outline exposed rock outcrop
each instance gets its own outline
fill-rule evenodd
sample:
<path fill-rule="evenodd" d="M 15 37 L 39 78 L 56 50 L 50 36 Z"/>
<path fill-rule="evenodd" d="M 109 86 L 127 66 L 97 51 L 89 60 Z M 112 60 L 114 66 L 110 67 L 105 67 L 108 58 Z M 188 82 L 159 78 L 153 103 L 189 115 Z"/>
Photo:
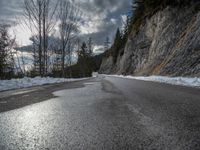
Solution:
<path fill-rule="evenodd" d="M 200 76 L 200 13 L 199 8 L 195 5 L 191 5 L 193 6 L 182 8 L 172 7 L 168 7 L 162 10 L 157 12 L 149 18 L 144 19 L 138 33 L 133 33 L 129 37 L 127 42 L 123 53 L 119 53 L 116 64 L 114 62 L 112 56 L 108 56 L 104 57 L 100 70 L 100 73 L 113 74 L 120 74 L 143 75 L 157 75 L 180 76 Z"/>

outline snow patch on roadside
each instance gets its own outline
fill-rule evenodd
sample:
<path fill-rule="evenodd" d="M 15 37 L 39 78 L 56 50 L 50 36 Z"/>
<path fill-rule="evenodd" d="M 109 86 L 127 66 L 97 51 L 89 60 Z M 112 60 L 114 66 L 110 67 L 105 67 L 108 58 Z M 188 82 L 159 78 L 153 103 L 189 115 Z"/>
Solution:
<path fill-rule="evenodd" d="M 98 77 L 98 73 L 97 72 L 93 72 L 92 75 L 92 77 Z"/>
<path fill-rule="evenodd" d="M 108 76 L 117 77 L 124 78 L 133 79 L 147 81 L 151 81 L 165 83 L 175 85 L 179 85 L 193 87 L 200 87 L 200 78 L 196 77 L 192 78 L 180 77 L 174 77 L 158 76 L 152 76 L 146 77 L 140 76 L 136 77 L 138 76 L 131 76 L 115 75 L 105 75 Z"/>
<path fill-rule="evenodd" d="M 58 78 L 52 78 L 48 77 L 44 78 L 38 77 L 32 78 L 24 77 L 26 78 L 18 79 L 4 80 L 0 80 L 0 91 L 10 90 L 17 89 L 25 88 L 34 86 L 38 86 L 42 85 L 51 84 L 67 82 L 79 81 L 87 79 L 87 78 L 74 79 Z"/>

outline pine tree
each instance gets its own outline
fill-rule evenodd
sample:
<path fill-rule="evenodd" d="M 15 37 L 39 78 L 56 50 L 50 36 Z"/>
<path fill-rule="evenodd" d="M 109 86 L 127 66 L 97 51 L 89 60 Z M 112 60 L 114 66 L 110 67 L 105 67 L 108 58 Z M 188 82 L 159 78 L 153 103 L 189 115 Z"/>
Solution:
<path fill-rule="evenodd" d="M 84 77 L 91 76 L 92 72 L 92 68 L 91 57 L 90 53 L 88 53 L 88 48 L 86 43 L 84 42 L 83 42 L 81 47 L 81 51 L 79 52 L 78 63 L 80 67 L 80 69 L 81 75 L 79 76 Z"/>
<path fill-rule="evenodd" d="M 86 57 L 87 53 L 87 46 L 85 42 L 83 42 L 81 47 L 80 56 L 82 57 Z"/>
<path fill-rule="evenodd" d="M 91 37 L 89 37 L 88 42 L 88 53 L 91 57 L 92 56 L 93 50 L 93 42 Z"/>
<path fill-rule="evenodd" d="M 10 48 L 9 50 L 9 44 L 10 46 L 11 42 L 8 35 L 7 27 L 5 25 L 1 25 L 0 28 L 0 78 L 3 79 L 5 78 L 5 73 L 9 70 L 5 70 L 8 69 L 9 65 L 9 60 L 8 62 L 10 51 L 9 53 Z"/>
<path fill-rule="evenodd" d="M 116 33 L 114 43 L 114 47 L 117 49 L 119 49 L 121 45 L 121 41 L 122 39 L 120 29 L 118 28 Z"/>
<path fill-rule="evenodd" d="M 131 26 L 132 28 L 131 24 L 131 20 L 129 16 L 127 16 L 126 21 L 124 27 L 122 38 L 122 47 L 124 47 L 128 39 L 128 37 L 131 31 Z"/>
<path fill-rule="evenodd" d="M 106 37 L 106 39 L 104 43 L 104 47 L 105 51 L 109 49 L 110 47 L 111 42 L 110 41 L 109 37 Z"/>
<path fill-rule="evenodd" d="M 112 50 L 112 54 L 114 63 L 116 63 L 119 52 L 119 51 L 122 47 L 122 35 L 119 28 L 118 28 L 116 33 L 114 42 Z"/>

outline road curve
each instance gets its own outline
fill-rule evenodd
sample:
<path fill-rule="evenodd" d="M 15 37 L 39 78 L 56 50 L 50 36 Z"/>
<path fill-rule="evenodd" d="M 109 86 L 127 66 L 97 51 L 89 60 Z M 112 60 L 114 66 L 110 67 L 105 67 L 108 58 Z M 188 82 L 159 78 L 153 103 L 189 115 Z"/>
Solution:
<path fill-rule="evenodd" d="M 149 82 L 111 77 L 99 76 L 101 77 L 93 78 L 88 80 L 70 83 L 59 84 L 50 86 L 34 87 L 34 89 L 23 89 L 23 91 L 12 91 L 0 93 L 0 149 L 4 150 L 27 149 L 57 149 L 65 150 L 69 149 L 106 150 L 120 150 L 124 149 L 137 150 L 200 150 L 200 89 Z"/>

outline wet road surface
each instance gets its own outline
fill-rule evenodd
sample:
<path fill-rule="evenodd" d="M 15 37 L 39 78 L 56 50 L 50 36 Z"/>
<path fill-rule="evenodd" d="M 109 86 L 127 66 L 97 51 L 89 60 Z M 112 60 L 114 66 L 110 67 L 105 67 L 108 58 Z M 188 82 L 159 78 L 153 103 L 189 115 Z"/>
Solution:
<path fill-rule="evenodd" d="M 2 92 L 0 94 L 0 150 L 30 149 L 31 150 L 50 149 L 60 150 L 76 149 L 89 150 L 124 150 L 128 149 L 133 150 L 200 150 L 200 91 L 199 89 L 149 82 L 101 76 L 100 77 L 78 82 L 60 84 L 56 85 L 37 87 L 19 90 Z"/>

